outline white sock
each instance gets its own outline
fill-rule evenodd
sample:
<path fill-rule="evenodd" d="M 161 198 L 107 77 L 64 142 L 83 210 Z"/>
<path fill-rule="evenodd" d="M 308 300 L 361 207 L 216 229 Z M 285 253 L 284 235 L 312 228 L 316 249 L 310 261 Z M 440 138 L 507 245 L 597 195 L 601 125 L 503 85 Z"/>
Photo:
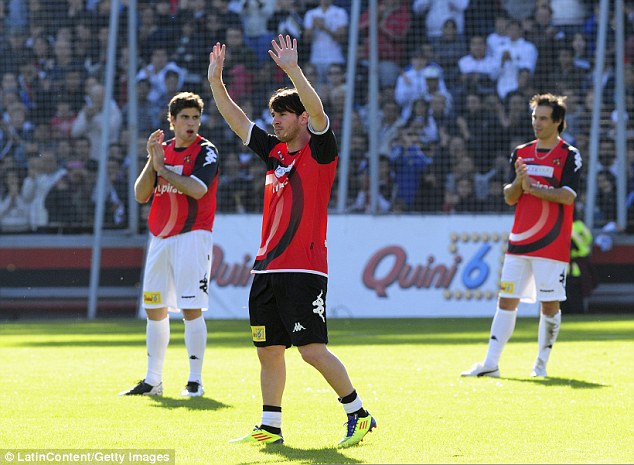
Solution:
<path fill-rule="evenodd" d="M 148 364 L 145 382 L 153 386 L 159 385 L 162 381 L 162 373 L 166 350 L 169 343 L 170 333 L 169 316 L 160 321 L 147 319 L 146 334 L 146 343 L 148 359 Z"/>
<path fill-rule="evenodd" d="M 358 411 L 363 408 L 363 406 L 362 401 L 358 395 L 357 395 L 354 400 L 348 403 L 344 403 L 342 404 L 346 414 L 352 414 Z"/>
<path fill-rule="evenodd" d="M 540 318 L 538 332 L 538 343 L 539 349 L 538 358 L 542 360 L 545 365 L 548 361 L 552 347 L 556 340 L 559 332 L 561 321 L 561 310 L 558 313 L 551 317 L 540 313 Z"/>
<path fill-rule="evenodd" d="M 262 414 L 261 425 L 265 425 L 281 429 L 282 423 L 282 412 L 267 411 L 263 411 Z"/>
<path fill-rule="evenodd" d="M 485 367 L 497 367 L 503 349 L 513 333 L 516 321 L 517 311 L 509 311 L 498 308 L 495 315 L 491 326 L 491 330 L 487 354 L 484 363 Z"/>
<path fill-rule="evenodd" d="M 207 329 L 204 317 L 201 316 L 192 320 L 184 320 L 184 338 L 189 357 L 189 363 L 190 371 L 188 381 L 194 381 L 202 384 L 202 367 L 207 340 Z"/>

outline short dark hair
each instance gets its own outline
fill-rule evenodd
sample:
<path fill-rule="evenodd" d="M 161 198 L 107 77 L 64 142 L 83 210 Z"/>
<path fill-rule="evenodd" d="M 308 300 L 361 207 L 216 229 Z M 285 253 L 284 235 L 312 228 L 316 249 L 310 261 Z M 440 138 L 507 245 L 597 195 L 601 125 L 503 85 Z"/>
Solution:
<path fill-rule="evenodd" d="M 537 94 L 532 97 L 530 101 L 530 107 L 533 111 L 539 106 L 549 106 L 552 110 L 552 116 L 553 121 L 560 121 L 558 128 L 559 135 L 565 130 L 566 126 L 565 118 L 566 114 L 566 96 L 561 96 L 548 93 L 543 94 Z"/>
<path fill-rule="evenodd" d="M 293 88 L 282 88 L 275 91 L 269 99 L 269 110 L 279 113 L 284 112 L 289 112 L 298 115 L 300 115 L 306 111 L 304 106 L 299 97 L 297 90 Z"/>
<path fill-rule="evenodd" d="M 204 107 L 204 102 L 200 96 L 194 93 L 190 92 L 180 92 L 171 99 L 169 103 L 169 115 L 174 118 L 185 108 L 196 108 L 200 113 L 202 115 Z"/>

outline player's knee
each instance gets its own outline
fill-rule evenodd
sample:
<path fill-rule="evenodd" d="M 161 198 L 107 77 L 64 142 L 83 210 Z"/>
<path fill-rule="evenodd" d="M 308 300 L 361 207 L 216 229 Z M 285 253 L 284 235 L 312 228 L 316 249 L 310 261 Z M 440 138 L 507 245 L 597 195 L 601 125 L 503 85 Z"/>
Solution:
<path fill-rule="evenodd" d="M 301 346 L 298 348 L 303 360 L 307 363 L 313 366 L 319 366 L 328 354 L 325 344 L 307 344 L 309 345 Z"/>

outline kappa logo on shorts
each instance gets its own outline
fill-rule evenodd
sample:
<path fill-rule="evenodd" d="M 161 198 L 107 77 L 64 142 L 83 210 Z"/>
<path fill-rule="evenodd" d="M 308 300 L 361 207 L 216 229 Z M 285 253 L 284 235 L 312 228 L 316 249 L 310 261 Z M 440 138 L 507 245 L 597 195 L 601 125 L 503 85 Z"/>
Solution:
<path fill-rule="evenodd" d="M 294 328 L 292 332 L 298 332 L 306 329 L 305 327 L 300 324 L 302 323 L 296 322 Z"/>
<path fill-rule="evenodd" d="M 143 295 L 143 299 L 145 304 L 161 304 L 162 300 L 160 292 L 144 292 Z"/>
<path fill-rule="evenodd" d="M 266 333 L 265 326 L 251 326 L 252 334 L 252 340 L 255 342 L 265 342 L 266 340 Z"/>
<path fill-rule="evenodd" d="M 313 309 L 313 313 L 318 314 L 321 319 L 325 324 L 325 320 L 324 313 L 325 313 L 324 300 L 322 299 L 323 291 L 324 290 L 322 290 L 317 297 L 317 298 L 312 304 L 315 308 Z"/>
<path fill-rule="evenodd" d="M 199 288 L 206 294 L 208 294 L 208 281 L 207 274 L 205 274 L 203 278 L 199 282 L 200 286 Z"/>
<path fill-rule="evenodd" d="M 500 285 L 500 293 L 510 294 L 514 293 L 514 283 L 512 282 L 501 282 Z"/>

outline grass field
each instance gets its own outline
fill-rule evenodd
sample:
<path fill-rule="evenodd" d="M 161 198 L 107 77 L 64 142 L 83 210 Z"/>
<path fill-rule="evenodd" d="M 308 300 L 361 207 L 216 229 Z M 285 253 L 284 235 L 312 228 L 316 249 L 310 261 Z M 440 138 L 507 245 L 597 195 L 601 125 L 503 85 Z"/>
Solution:
<path fill-rule="evenodd" d="M 331 349 L 344 361 L 367 408 L 377 417 L 378 427 L 360 446 L 342 451 L 333 447 L 343 434 L 344 413 L 332 391 L 314 370 L 302 362 L 295 348 L 287 353 L 288 376 L 284 407 L 284 446 L 228 445 L 228 439 L 246 434 L 260 419 L 259 368 L 247 321 L 208 321 L 209 340 L 204 373 L 206 398 L 183 399 L 179 395 L 186 381 L 187 363 L 182 322 L 172 321 L 172 336 L 165 365 L 163 397 L 117 397 L 118 392 L 131 386 L 145 375 L 145 323 L 137 320 L 70 321 L 3 323 L 0 328 L 0 449 L 175 449 L 176 463 L 192 465 L 466 463 L 633 463 L 634 455 L 634 318 L 626 316 L 564 316 L 560 337 L 551 357 L 548 380 L 536 380 L 528 377 L 536 352 L 537 319 L 521 319 L 501 361 L 502 379 L 462 379 L 457 374 L 484 357 L 491 319 L 436 319 L 334 320 L 330 321 Z"/>

